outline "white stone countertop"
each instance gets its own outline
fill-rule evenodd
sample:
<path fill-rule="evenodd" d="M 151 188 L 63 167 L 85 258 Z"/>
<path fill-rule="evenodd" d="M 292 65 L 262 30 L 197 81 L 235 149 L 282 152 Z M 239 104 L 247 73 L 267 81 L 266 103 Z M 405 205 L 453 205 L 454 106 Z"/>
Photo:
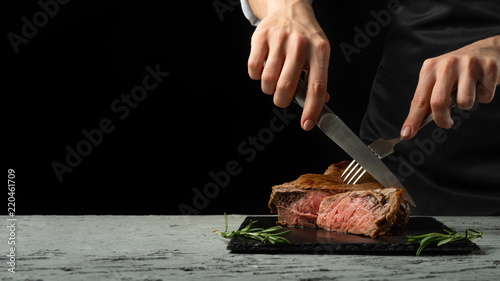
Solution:
<path fill-rule="evenodd" d="M 484 232 L 484 238 L 473 241 L 482 249 L 469 255 L 409 256 L 362 255 L 297 255 L 231 254 L 226 248 L 228 241 L 211 231 L 224 229 L 224 220 L 221 216 L 17 216 L 15 234 L 15 273 L 8 272 L 10 247 L 8 238 L 10 234 L 8 217 L 0 216 L 4 226 L 0 232 L 1 257 L 0 280 L 287 280 L 456 280 L 500 280 L 500 217 L 435 217 L 441 222 L 460 231 L 471 228 Z M 236 230 L 244 219 L 245 215 L 228 215 L 229 230 Z"/>

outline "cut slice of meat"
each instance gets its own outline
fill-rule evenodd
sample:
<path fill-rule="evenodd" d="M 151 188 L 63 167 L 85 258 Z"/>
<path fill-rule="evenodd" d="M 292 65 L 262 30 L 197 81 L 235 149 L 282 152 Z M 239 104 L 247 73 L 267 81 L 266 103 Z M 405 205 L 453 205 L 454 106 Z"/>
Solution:
<path fill-rule="evenodd" d="M 366 235 L 374 238 L 385 234 L 392 228 L 402 228 L 407 224 L 409 217 L 409 204 L 403 200 L 403 194 L 404 190 L 393 188 L 384 188 L 386 189 L 364 190 L 359 190 L 347 192 L 323 198 L 320 205 L 317 220 L 317 225 L 323 229 L 340 232 Z"/>
<path fill-rule="evenodd" d="M 392 228 L 403 229 L 408 222 L 410 209 L 408 204 L 402 197 L 404 190 L 393 188 L 385 188 L 367 173 L 360 179 L 356 185 L 347 185 L 342 182 L 341 175 L 348 165 L 348 160 L 329 166 L 323 175 L 319 174 L 304 174 L 294 181 L 279 185 L 273 186 L 269 206 L 271 213 L 278 213 L 278 220 L 277 224 L 282 226 L 321 227 L 329 230 L 367 235 L 373 237 L 381 236 Z"/>
<path fill-rule="evenodd" d="M 324 197 L 355 190 L 371 190 L 383 187 L 369 175 L 365 174 L 356 185 L 345 185 L 340 178 L 341 174 L 350 162 L 344 161 L 330 166 L 324 174 L 307 174 L 300 176 L 297 180 L 279 185 L 273 186 L 269 206 L 271 213 L 278 213 L 278 225 L 285 225 L 316 227 L 317 225 L 316 221 L 320 204 Z"/>

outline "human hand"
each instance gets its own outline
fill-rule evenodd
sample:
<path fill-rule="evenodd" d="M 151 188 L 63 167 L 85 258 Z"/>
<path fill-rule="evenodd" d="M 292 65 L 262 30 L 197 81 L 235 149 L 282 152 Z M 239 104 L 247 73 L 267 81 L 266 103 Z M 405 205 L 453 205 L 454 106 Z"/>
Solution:
<path fill-rule="evenodd" d="M 255 80 L 261 80 L 262 91 L 269 95 L 273 95 L 273 101 L 276 106 L 286 107 L 292 102 L 302 70 L 306 70 L 308 75 L 307 83 L 308 89 L 301 121 L 302 128 L 307 131 L 312 129 L 318 120 L 323 104 L 329 100 L 329 95 L 327 91 L 327 79 L 330 54 L 330 44 L 314 15 L 313 9 L 307 0 L 297 0 L 293 1 L 268 1 L 265 15 L 253 34 L 251 42 L 251 50 L 248 61 L 248 71 L 251 78 Z"/>
<path fill-rule="evenodd" d="M 402 127 L 401 135 L 405 140 L 414 137 L 423 119 L 431 109 L 436 126 L 449 129 L 453 124 L 449 109 L 449 100 L 452 92 L 456 89 L 456 98 L 457 106 L 464 111 L 473 108 L 475 100 L 481 103 L 490 103 L 494 97 L 496 85 L 500 83 L 500 36 L 496 36 L 481 40 L 449 53 L 424 61 L 420 72 L 418 84 L 413 98 L 408 116 Z"/>

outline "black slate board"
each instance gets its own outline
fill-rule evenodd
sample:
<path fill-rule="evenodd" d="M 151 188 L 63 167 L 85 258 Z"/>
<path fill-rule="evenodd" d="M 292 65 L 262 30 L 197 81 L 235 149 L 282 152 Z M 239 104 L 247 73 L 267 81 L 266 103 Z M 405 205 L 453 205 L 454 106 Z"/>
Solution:
<path fill-rule="evenodd" d="M 279 254 L 291 253 L 298 254 L 372 254 L 405 255 L 414 255 L 419 246 L 416 242 L 407 242 L 406 235 L 419 235 L 431 232 L 435 232 L 444 233 L 443 229 L 449 229 L 444 224 L 431 217 L 410 217 L 409 223 L 404 230 L 390 233 L 378 238 L 372 238 L 360 235 L 346 234 L 328 231 L 318 228 L 310 228 L 284 227 L 282 231 L 289 229 L 293 231 L 285 236 L 292 244 L 264 244 L 258 241 L 243 237 L 235 237 L 231 239 L 227 247 L 233 253 L 256 253 Z M 467 254 L 480 248 L 474 243 L 468 240 L 459 242 L 446 244 L 439 247 L 427 247 L 422 251 L 421 255 L 432 254 L 436 255 L 449 254 Z M 250 219 L 259 221 L 253 227 L 269 228 L 276 225 L 277 217 L 273 216 L 259 217 L 249 216 L 244 220 L 239 229 L 248 225 Z"/>

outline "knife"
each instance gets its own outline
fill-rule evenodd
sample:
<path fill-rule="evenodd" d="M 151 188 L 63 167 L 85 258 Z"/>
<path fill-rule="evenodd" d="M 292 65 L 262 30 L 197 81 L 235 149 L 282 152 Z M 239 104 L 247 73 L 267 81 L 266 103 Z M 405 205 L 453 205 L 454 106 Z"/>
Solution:
<path fill-rule="evenodd" d="M 399 188 L 405 190 L 404 195 L 405 200 L 411 205 L 415 207 L 415 203 L 411 196 L 401 183 L 396 177 L 378 157 L 361 141 L 357 135 L 353 133 L 351 129 L 325 104 L 321 112 L 317 125 L 323 132 L 356 161 L 370 174 L 385 187 L 390 187 Z M 295 100 L 303 109 L 307 91 L 307 84 L 300 78 L 295 95 Z"/>

